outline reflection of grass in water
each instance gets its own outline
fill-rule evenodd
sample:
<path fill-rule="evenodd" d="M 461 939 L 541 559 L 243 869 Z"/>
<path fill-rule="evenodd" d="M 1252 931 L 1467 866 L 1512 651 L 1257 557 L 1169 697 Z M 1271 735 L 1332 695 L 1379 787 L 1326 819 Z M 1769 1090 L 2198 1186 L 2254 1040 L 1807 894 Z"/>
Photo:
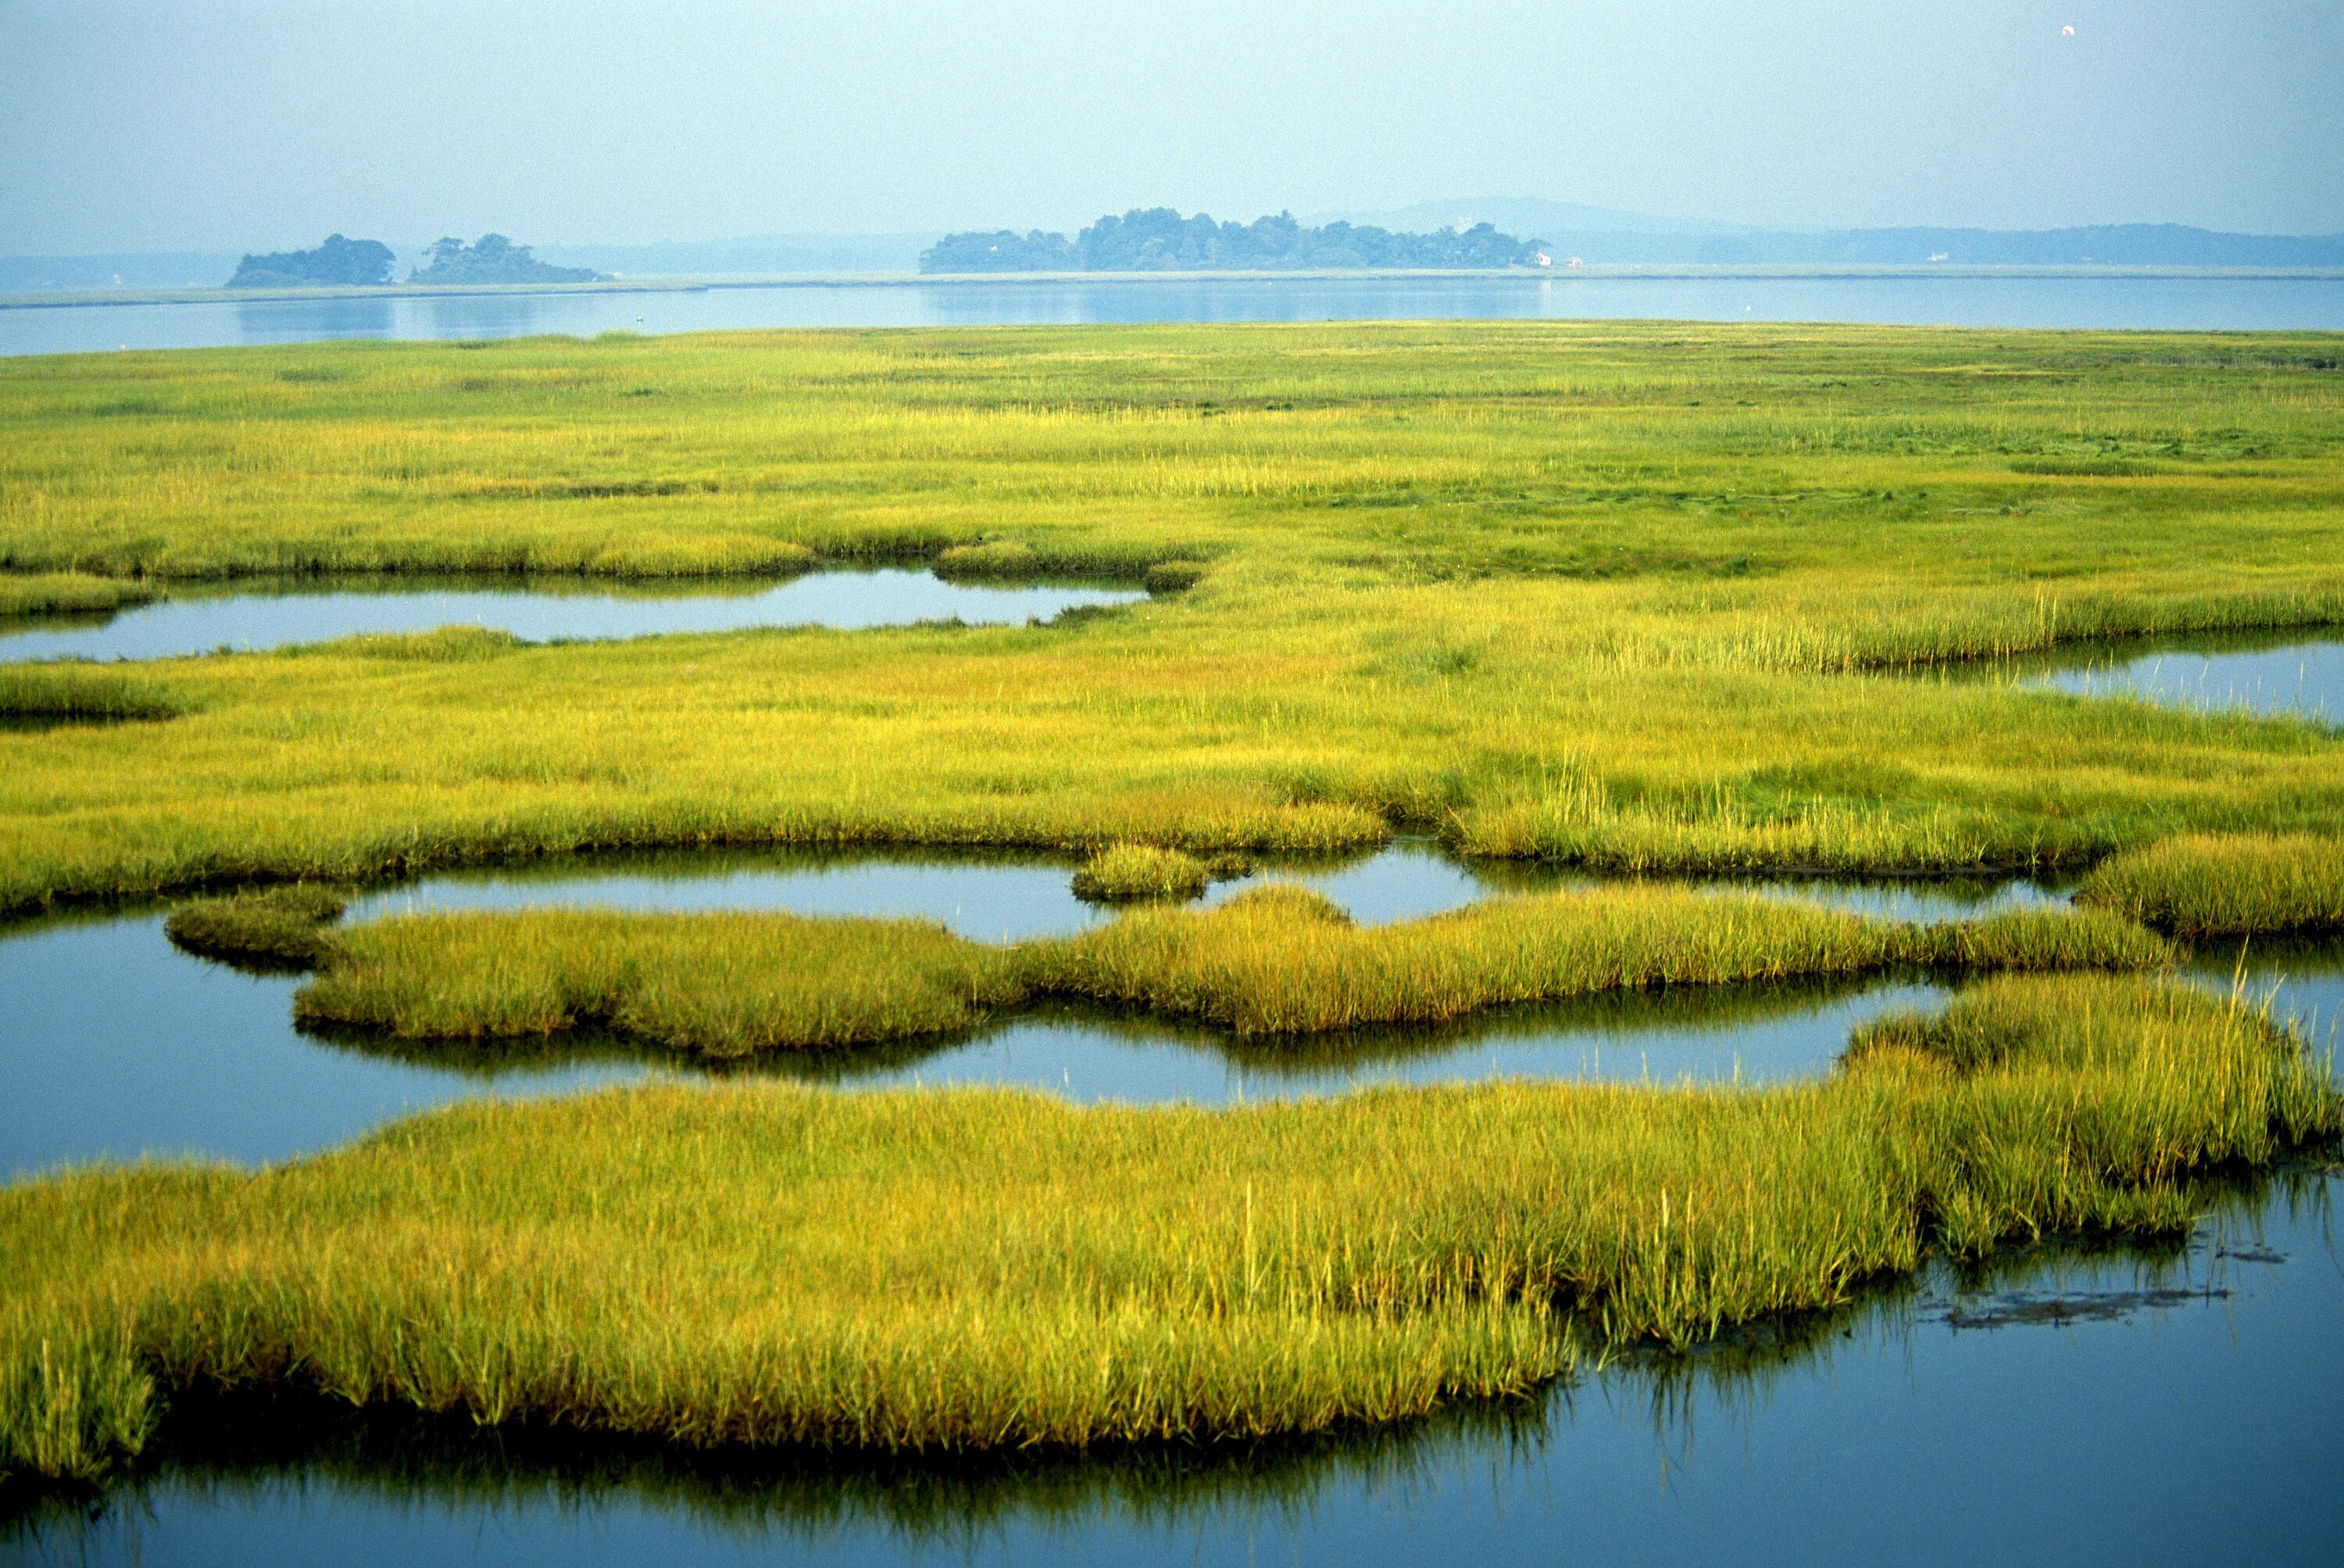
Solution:
<path fill-rule="evenodd" d="M 733 1079 L 756 1078 L 853 1087 L 859 1081 L 900 1076 L 1015 1028 L 1035 1027 L 1079 1031 L 1103 1049 L 1183 1051 L 1212 1055 L 1251 1075 L 1311 1077 L 1373 1065 L 1427 1063 L 1494 1044 L 1548 1041 L 1562 1047 L 1601 1037 L 1633 1050 L 1637 1035 L 1668 1033 L 1725 1037 L 1739 1029 L 1804 1017 L 1878 987 L 1927 978 L 1915 974 L 1636 991 L 1505 1008 L 1435 1025 L 1250 1037 L 1206 1025 L 1075 1000 L 1045 998 L 978 1027 L 844 1049 L 791 1050 L 726 1060 L 666 1049 L 602 1029 L 583 1028 L 553 1035 L 472 1040 L 411 1039 L 316 1019 L 300 1021 L 301 1034 L 352 1053 L 484 1078 L 607 1062 L 634 1063 Z"/>
<path fill-rule="evenodd" d="M 1395 1485 L 1430 1476 L 1455 1452 L 1534 1447 L 1548 1428 L 1549 1410 L 1538 1398 L 1464 1401 L 1395 1428 L 1355 1428 L 1303 1438 L 1237 1443 L 1127 1445 L 1079 1455 L 1048 1451 L 902 1459 L 815 1449 L 693 1451 L 613 1435 L 592 1436 L 523 1424 L 489 1431 L 470 1420 L 352 1407 L 311 1396 L 195 1390 L 181 1393 L 148 1451 L 103 1489 L 0 1487 L 0 1543 L 93 1541 L 113 1529 L 129 1532 L 148 1506 L 179 1496 L 237 1507 L 287 1502 L 317 1508 L 321 1488 L 344 1492 L 359 1505 L 479 1513 L 529 1510 L 682 1512 L 690 1523 L 742 1538 L 815 1540 L 842 1531 L 877 1528 L 908 1547 L 965 1543 L 1019 1523 L 1070 1529 L 1108 1520 L 1162 1529 L 1229 1508 L 1305 1514 L 1333 1487 Z"/>
<path fill-rule="evenodd" d="M 1514 1007 L 1428 1026 L 1344 1030 L 1297 1036 L 1207 1035 L 1235 1064 L 1258 1074 L 1314 1074 L 1357 1066 L 1424 1061 L 1487 1046 L 1554 1038 L 1558 1046 L 1615 1037 L 1622 1050 L 1635 1049 L 1635 1036 L 1655 1034 L 1726 1035 L 1745 1028 L 1808 1016 L 1884 985 L 1923 980 L 1924 973 L 1886 971 L 1864 976 L 1627 990 Z"/>

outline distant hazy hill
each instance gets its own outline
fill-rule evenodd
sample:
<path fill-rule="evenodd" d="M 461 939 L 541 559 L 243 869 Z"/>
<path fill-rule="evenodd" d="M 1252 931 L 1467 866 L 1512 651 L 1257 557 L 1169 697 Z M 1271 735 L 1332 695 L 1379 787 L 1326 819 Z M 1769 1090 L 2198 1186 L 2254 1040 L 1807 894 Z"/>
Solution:
<path fill-rule="evenodd" d="M 2039 230 L 1922 228 L 1793 231 L 1762 230 L 1526 198 L 1483 197 L 1424 203 L 1391 211 L 1346 214 L 1355 222 L 1454 225 L 1484 222 L 1541 235 L 1552 243 L 1559 264 L 1574 256 L 1593 264 L 1797 265 L 1813 263 L 2082 266 L 2344 268 L 2344 236 L 2265 236 L 2221 232 L 2172 224 L 2102 226 Z"/>
<path fill-rule="evenodd" d="M 1073 237 L 1040 231 L 972 231 L 947 235 L 919 257 L 920 270 L 929 273 L 1250 269 L 1482 268 L 1540 265 L 1541 242 L 1518 238 L 1484 223 L 1459 231 L 1443 228 L 1429 233 L 1406 233 L 1341 222 L 1307 227 L 1287 213 L 1246 223 L 1218 222 L 1203 214 L 1185 217 L 1171 208 L 1151 208 L 1102 217 Z"/>

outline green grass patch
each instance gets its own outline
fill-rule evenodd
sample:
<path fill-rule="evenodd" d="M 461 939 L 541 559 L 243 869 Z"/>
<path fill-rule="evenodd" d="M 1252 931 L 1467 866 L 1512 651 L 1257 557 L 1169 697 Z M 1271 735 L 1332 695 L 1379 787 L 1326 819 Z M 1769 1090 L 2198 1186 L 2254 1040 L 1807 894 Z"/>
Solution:
<path fill-rule="evenodd" d="M 2095 869 L 2076 895 L 2079 902 L 2103 906 L 2142 923 L 2193 936 L 2344 928 L 2344 839 L 2301 834 L 2195 835 L 2174 839 L 2112 857 Z"/>
<path fill-rule="evenodd" d="M 340 917 L 347 905 L 343 895 L 329 889 L 294 884 L 197 901 L 175 909 L 166 920 L 166 933 L 175 945 L 197 955 L 261 970 L 304 970 L 317 965 L 332 939 L 328 927 Z"/>
<path fill-rule="evenodd" d="M 1181 851 L 1138 845 L 1116 845 L 1100 852 L 1075 872 L 1071 889 L 1079 899 L 1104 903 L 1190 899 L 1203 895 L 1213 876 L 1207 862 Z"/>
<path fill-rule="evenodd" d="M 1937 1026 L 1897 1026 L 1824 1083 L 1770 1089 L 1513 1084 L 1349 1096 L 1229 1109 L 1074 1108 L 1043 1096 L 988 1090 L 839 1096 L 764 1084 L 646 1087 L 541 1103 L 462 1105 L 393 1126 L 341 1152 L 260 1173 L 149 1166 L 56 1176 L 0 1190 L 0 1320 L 7 1324 L 0 1465 L 84 1473 L 135 1442 L 156 1402 L 181 1388 L 285 1388 L 369 1405 L 641 1435 L 692 1446 L 785 1442 L 920 1452 L 1260 1438 L 1412 1419 L 1455 1399 L 1522 1393 L 1609 1346 L 1695 1343 L 1751 1319 L 1844 1306 L 1874 1277 L 1912 1269 L 1933 1247 L 1972 1256 L 2052 1231 L 2177 1232 L 2197 1213 L 2200 1175 L 2268 1163 L 2339 1130 L 2339 1099 L 2319 1064 L 2260 1016 L 2141 979 L 2062 976 L 1988 981 Z"/>

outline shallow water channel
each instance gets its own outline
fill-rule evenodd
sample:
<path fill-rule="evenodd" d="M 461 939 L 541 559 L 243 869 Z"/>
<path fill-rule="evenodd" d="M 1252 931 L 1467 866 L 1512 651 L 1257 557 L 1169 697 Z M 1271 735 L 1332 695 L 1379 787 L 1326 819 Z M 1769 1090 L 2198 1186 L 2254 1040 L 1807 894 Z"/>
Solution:
<path fill-rule="evenodd" d="M 65 1161 L 185 1152 L 258 1163 L 333 1147 L 409 1110 L 474 1097 L 530 1097 L 700 1070 L 621 1042 L 573 1037 L 549 1043 L 417 1045 L 369 1037 L 326 1039 L 296 1031 L 290 1007 L 299 976 L 251 975 L 177 951 L 164 935 L 165 908 L 69 911 L 0 927 L 0 1072 L 12 1087 L 0 1104 L 0 1168 L 18 1175 Z M 1365 1087 L 1523 1077 L 1771 1080 L 1826 1073 L 1854 1025 L 1887 1010 L 1933 1005 L 1947 993 L 1923 976 L 1886 976 L 1859 980 L 1662 990 L 1485 1013 L 1444 1026 L 1280 1040 L 1244 1040 L 1207 1027 L 1058 1006 L 1013 1012 L 971 1034 L 844 1053 L 778 1053 L 731 1070 L 856 1087 L 955 1084 L 1021 1085 L 1089 1102 L 1219 1104 Z M 580 905 L 654 910 L 783 910 L 803 915 L 922 916 L 980 941 L 1016 940 L 1075 931 L 1114 916 L 1071 895 L 1072 861 L 1020 855 L 718 853 L 560 858 L 440 875 L 359 895 L 347 919 L 405 910 Z M 1425 842 L 1405 841 L 1350 861 L 1287 862 L 1212 888 L 1207 903 L 1276 875 L 1318 887 L 1366 924 L 1419 917 L 1509 893 L 1586 881 L 1533 868 L 1460 865 Z M 2059 896 L 2035 883 L 1722 884 L 1905 919 L 1962 918 Z"/>
<path fill-rule="evenodd" d="M 1056 582 L 967 583 L 939 579 L 927 570 L 871 568 L 817 571 L 777 582 L 623 583 L 549 576 L 401 576 L 296 578 L 172 587 L 158 602 L 101 614 L 0 622 L 0 663 L 60 658 L 138 660 L 317 642 L 362 633 L 415 632 L 462 623 L 505 631 L 530 642 L 618 639 L 661 633 L 722 632 L 763 627 L 818 626 L 844 630 L 956 620 L 968 624 L 1015 624 L 1049 620 L 1068 609 L 1127 602 L 1146 596 L 1138 588 Z"/>
<path fill-rule="evenodd" d="M 2305 1171 L 2244 1189 L 2181 1248 L 2091 1251 L 2050 1246 L 1967 1276 L 1938 1264 L 1850 1311 L 1680 1357 L 1632 1359 L 1510 1407 L 1465 1407 L 1409 1429 L 1244 1452 L 1183 1451 L 975 1465 L 859 1463 L 791 1453 L 724 1464 L 671 1452 L 312 1411 L 184 1412 L 137 1474 L 96 1500 L 35 1501 L 0 1517 L 0 1555 L 29 1563 L 219 1564 L 519 1563 L 1979 1563 L 2332 1564 L 2344 1536 L 2344 1275 L 2334 1217 L 2344 1179 Z"/>

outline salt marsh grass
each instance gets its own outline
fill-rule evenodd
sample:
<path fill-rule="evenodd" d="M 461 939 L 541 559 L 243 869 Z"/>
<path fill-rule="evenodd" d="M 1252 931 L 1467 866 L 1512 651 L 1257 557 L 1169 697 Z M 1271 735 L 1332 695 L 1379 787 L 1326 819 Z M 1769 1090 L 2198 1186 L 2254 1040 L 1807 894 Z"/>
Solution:
<path fill-rule="evenodd" d="M 914 1452 L 1262 1437 L 1407 1419 L 1454 1398 L 1526 1391 L 1591 1352 L 1631 1342 L 1693 1343 L 1751 1318 L 1843 1305 L 1869 1279 L 1913 1268 L 1932 1247 L 1974 1255 L 2050 1230 L 2176 1231 L 2194 1217 L 2198 1175 L 2268 1161 L 2339 1130 L 2337 1093 L 2299 1041 L 2251 1012 L 2142 979 L 2062 976 L 1988 982 L 1939 1024 L 1886 1029 L 1826 1083 L 1774 1089 L 1529 1085 L 1389 1092 L 1224 1110 L 1075 1108 L 1044 1096 L 972 1090 L 840 1096 L 769 1085 L 642 1088 L 542 1104 L 466 1105 L 399 1124 L 337 1154 L 266 1172 L 148 1167 L 67 1173 L 0 1190 L 0 1310 L 8 1328 L 0 1464 L 85 1474 L 132 1446 L 156 1401 L 181 1387 L 292 1387 L 350 1401 L 646 1435 L 690 1445 L 793 1442 Z"/>
<path fill-rule="evenodd" d="M 2337 738 L 2308 728 L 1884 673 L 2117 633 L 2336 624 L 2344 614 L 2344 411 L 2326 338 L 1568 323 L 761 334 L 474 347 L 378 344 L 34 359 L 0 364 L 0 571 L 142 579 L 359 569 L 753 574 L 818 558 L 950 557 L 969 570 L 1208 567 L 1187 592 L 1064 627 L 743 633 L 428 660 L 370 646 L 174 663 L 167 677 L 201 710 L 167 727 L 0 741 L 0 907 L 265 875 L 326 879 L 578 846 L 846 842 L 1017 845 L 1086 853 L 1122 840 L 1209 853 L 1356 846 L 1408 823 L 1470 851 L 1630 869 L 2075 867 L 2180 833 L 2336 833 L 2344 810 Z"/>
<path fill-rule="evenodd" d="M 2150 925 L 2194 936 L 2344 928 L 2344 838 L 2310 835 L 2188 835 L 2120 855 L 2100 865 L 2078 890 L 2076 897 Z"/>

